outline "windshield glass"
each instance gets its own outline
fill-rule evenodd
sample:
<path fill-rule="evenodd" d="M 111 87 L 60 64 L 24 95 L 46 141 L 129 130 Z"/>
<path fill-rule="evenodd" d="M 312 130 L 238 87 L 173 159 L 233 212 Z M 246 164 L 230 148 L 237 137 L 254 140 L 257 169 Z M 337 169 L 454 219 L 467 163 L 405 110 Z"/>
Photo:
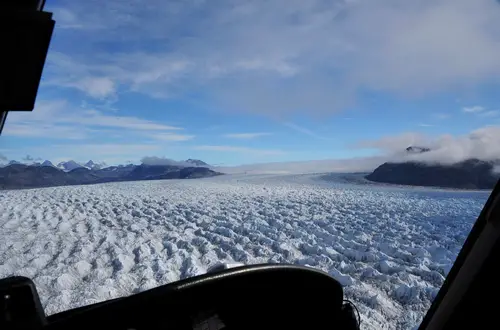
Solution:
<path fill-rule="evenodd" d="M 56 24 L 34 111 L 9 114 L 0 141 L 0 278 L 19 274 L 33 279 L 47 314 L 132 294 L 204 272 L 218 263 L 291 263 L 322 269 L 341 283 L 346 297 L 355 303 L 361 315 L 362 327 L 412 329 L 419 325 L 439 289 L 500 174 L 500 113 L 497 94 L 500 69 L 500 4 L 495 1 L 440 0 L 415 2 L 310 0 L 237 1 L 98 1 L 48 0 L 44 10 L 54 13 Z"/>

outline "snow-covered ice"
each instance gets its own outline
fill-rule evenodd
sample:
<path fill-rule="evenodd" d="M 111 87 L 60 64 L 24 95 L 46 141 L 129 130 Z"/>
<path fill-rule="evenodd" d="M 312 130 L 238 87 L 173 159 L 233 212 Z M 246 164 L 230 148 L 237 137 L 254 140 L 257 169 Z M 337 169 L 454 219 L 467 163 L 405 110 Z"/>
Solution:
<path fill-rule="evenodd" d="M 266 175 L 244 176 L 230 175 L 205 179 L 112 183 L 96 185 L 61 187 L 0 192 L 0 277 L 23 275 L 34 279 L 47 314 L 138 292 L 183 278 L 203 273 L 217 262 L 242 262 L 248 264 L 266 262 L 294 263 L 322 269 L 337 279 L 343 286 L 347 297 L 356 303 L 362 315 L 363 328 L 412 328 L 420 322 L 441 285 L 488 196 L 488 192 L 468 192 L 345 183 L 330 177 L 326 181 L 317 175 Z"/>

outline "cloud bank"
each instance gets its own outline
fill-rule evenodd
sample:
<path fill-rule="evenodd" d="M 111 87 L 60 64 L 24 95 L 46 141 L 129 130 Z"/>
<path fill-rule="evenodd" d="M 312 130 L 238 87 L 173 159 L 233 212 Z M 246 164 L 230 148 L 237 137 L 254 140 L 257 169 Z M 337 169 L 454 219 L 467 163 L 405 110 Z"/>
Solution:
<path fill-rule="evenodd" d="M 434 137 L 418 133 L 408 133 L 392 136 L 388 136 L 378 139 L 362 141 L 352 146 L 353 148 L 370 149 L 375 149 L 379 152 L 377 156 L 345 159 L 337 159 L 254 164 L 231 167 L 219 167 L 218 170 L 224 173 L 245 173 L 249 174 L 256 173 L 280 174 L 295 173 L 317 173 L 336 172 L 340 173 L 355 172 L 369 172 L 386 162 L 401 162 L 414 161 L 427 163 L 448 165 L 472 158 L 488 161 L 489 160 L 500 160 L 500 126 L 487 126 L 461 136 L 443 135 Z M 411 145 L 415 146 L 430 147 L 431 151 L 419 154 L 408 154 L 405 149 Z M 500 173 L 500 167 L 495 167 L 494 171 Z"/>
<path fill-rule="evenodd" d="M 374 157 L 343 159 L 319 160 L 290 162 L 282 162 L 254 164 L 230 167 L 216 167 L 215 170 L 229 174 L 240 174 L 244 173 L 249 174 L 267 174 L 318 173 L 329 173 L 333 172 L 337 173 L 370 172 L 385 161 L 386 157 L 380 157 Z"/>
<path fill-rule="evenodd" d="M 366 141 L 362 141 L 355 146 L 361 148 L 373 148 L 378 150 L 390 160 L 395 162 L 413 160 L 432 163 L 451 164 L 472 158 L 484 160 L 496 160 L 500 159 L 500 126 L 487 126 L 475 130 L 465 135 L 460 136 L 444 135 L 433 137 L 417 133 L 408 133 L 395 136 L 384 137 L 376 140 Z M 418 146 L 423 146 L 431 148 L 430 152 L 409 155 L 405 152 L 405 148 L 411 145 Z"/>

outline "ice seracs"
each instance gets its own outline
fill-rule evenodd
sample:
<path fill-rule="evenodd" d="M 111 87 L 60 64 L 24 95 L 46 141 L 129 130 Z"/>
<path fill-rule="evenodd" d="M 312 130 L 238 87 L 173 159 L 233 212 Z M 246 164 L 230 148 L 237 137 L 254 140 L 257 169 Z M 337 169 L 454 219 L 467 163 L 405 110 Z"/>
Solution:
<path fill-rule="evenodd" d="M 214 264 L 239 262 L 246 264 L 275 262 L 307 265 L 327 272 L 342 284 L 347 298 L 356 302 L 365 329 L 413 329 L 421 320 L 441 286 L 487 198 L 489 193 L 390 187 L 375 185 L 349 184 L 342 181 L 322 180 L 320 176 L 306 175 L 270 176 L 227 175 L 197 180 L 173 180 L 145 181 L 1 191 L 0 214 L 0 277 L 23 275 L 33 279 L 48 314 L 104 300 L 128 295 L 183 278 L 206 273 Z"/>

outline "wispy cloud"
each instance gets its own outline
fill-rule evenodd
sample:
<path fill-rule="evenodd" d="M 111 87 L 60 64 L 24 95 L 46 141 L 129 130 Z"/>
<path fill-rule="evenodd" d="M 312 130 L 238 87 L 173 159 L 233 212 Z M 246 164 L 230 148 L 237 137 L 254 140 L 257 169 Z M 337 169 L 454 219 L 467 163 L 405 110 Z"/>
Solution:
<path fill-rule="evenodd" d="M 154 1 L 142 2 L 60 0 L 56 16 L 62 27 L 58 35 L 61 44 L 72 46 L 50 52 L 45 73 L 47 84 L 80 90 L 92 97 L 100 98 L 128 91 L 134 91 L 156 97 L 181 97 L 193 92 L 206 93 L 211 101 L 228 110 L 278 114 L 302 112 L 326 113 L 340 110 L 354 103 L 360 89 L 386 92 L 406 97 L 417 97 L 435 92 L 467 88 L 496 78 L 500 73 L 500 46 L 498 42 L 500 13 L 498 2 L 486 0 L 459 0 L 421 1 L 395 6 L 393 0 L 369 1 L 280 0 L 266 1 L 220 0 L 215 4 L 208 1 Z M 109 52 L 107 41 L 123 45 L 123 52 Z M 153 42 L 156 47 L 141 47 Z M 79 47 L 72 47 L 77 39 Z"/>
<path fill-rule="evenodd" d="M 426 146 L 430 143 L 430 139 L 421 133 L 407 132 L 409 133 L 405 133 L 397 135 L 385 136 L 377 139 L 363 140 L 358 142 L 353 145 L 354 148 L 369 148 L 378 149 L 384 152 L 393 152 L 402 151 L 406 148 L 411 145 Z"/>
<path fill-rule="evenodd" d="M 217 145 L 204 145 L 200 146 L 195 146 L 191 149 L 197 150 L 212 151 L 223 152 L 244 153 L 248 153 L 256 155 L 282 155 L 287 153 L 281 150 L 261 149 L 252 148 L 235 146 Z"/>
<path fill-rule="evenodd" d="M 158 131 L 173 130 L 181 130 L 182 128 L 139 118 L 130 116 L 113 116 L 104 114 L 96 110 L 87 110 L 80 114 L 56 119 L 56 121 L 71 123 L 79 123 L 94 126 L 98 126 L 129 129 L 136 130 L 154 130 Z"/>
<path fill-rule="evenodd" d="M 423 123 L 419 123 L 421 124 L 418 124 L 418 126 L 423 127 L 429 128 L 430 127 L 434 127 L 435 125 Z"/>
<path fill-rule="evenodd" d="M 67 152 L 73 149 L 79 154 L 92 153 L 90 154 L 106 155 L 110 154 L 115 155 L 131 154 L 135 154 L 146 151 L 157 150 L 161 148 L 161 146 L 154 144 L 138 144 L 116 143 L 106 143 L 102 144 L 98 143 L 88 143 L 86 144 L 60 144 L 52 145 L 50 148 L 63 149 Z"/>
<path fill-rule="evenodd" d="M 434 113 L 436 114 L 432 114 L 432 118 L 438 120 L 442 120 L 450 118 L 451 116 L 450 114 L 442 113 Z"/>
<path fill-rule="evenodd" d="M 183 130 L 183 128 L 132 116 L 109 115 L 97 110 L 76 107 L 63 100 L 54 100 L 50 101 L 42 101 L 38 102 L 33 112 L 13 112 L 9 114 L 3 134 L 12 136 L 23 137 L 34 137 L 80 139 L 84 139 L 95 133 L 99 133 L 116 134 L 120 135 L 125 131 L 130 135 L 154 132 L 157 139 L 182 141 L 191 139 L 193 136 L 187 135 L 170 134 L 170 131 L 176 131 Z"/>
<path fill-rule="evenodd" d="M 287 122 L 283 124 L 286 126 L 298 132 L 305 134 L 314 138 L 324 140 L 329 140 L 317 134 L 311 130 L 306 128 L 290 122 Z"/>
<path fill-rule="evenodd" d="M 115 94 L 116 90 L 115 88 L 115 84 L 110 78 L 106 77 L 89 77 L 80 80 L 73 83 L 72 86 L 83 91 L 92 97 L 100 99 L 108 97 Z"/>
<path fill-rule="evenodd" d="M 139 92 L 150 96 L 164 98 L 179 94 L 178 87 L 175 83 L 191 70 L 191 64 L 189 60 L 174 57 L 170 55 L 138 52 L 134 50 L 125 53 L 109 55 L 105 54 L 94 54 L 78 59 L 78 55 L 73 56 L 55 51 L 49 54 L 47 60 L 47 77 L 43 85 L 77 89 L 83 92 L 88 96 L 98 99 L 104 99 L 110 97 L 115 97 L 118 90 Z"/>
<path fill-rule="evenodd" d="M 195 138 L 195 135 L 186 135 L 170 133 L 154 133 L 145 135 L 153 139 L 161 141 L 186 141 L 191 140 Z"/>
<path fill-rule="evenodd" d="M 1 154 L 0 155 L 0 161 L 7 161 L 8 159 L 5 155 Z"/>
<path fill-rule="evenodd" d="M 179 161 L 164 157 L 150 156 L 146 156 L 142 158 L 141 158 L 140 162 L 144 164 L 151 165 L 186 165 L 187 163 Z"/>
<path fill-rule="evenodd" d="M 29 162 L 30 162 L 35 160 L 31 155 L 27 155 L 21 159 L 24 161 Z"/>
<path fill-rule="evenodd" d="M 205 128 L 206 131 L 218 131 L 225 127 L 223 125 L 219 125 L 217 124 L 215 125 L 211 125 Z"/>
<path fill-rule="evenodd" d="M 35 147 L 31 148 L 33 151 L 44 155 L 44 158 L 54 161 L 60 161 L 72 159 L 78 162 L 84 162 L 90 159 L 97 161 L 105 161 L 108 165 L 115 164 L 123 164 L 130 160 L 137 161 L 141 155 L 149 153 L 158 153 L 162 148 L 160 144 L 144 143 L 137 143 L 133 144 L 125 143 L 77 143 L 75 144 L 68 143 L 64 144 L 54 144 L 43 147 Z"/>
<path fill-rule="evenodd" d="M 491 111 L 486 111 L 479 114 L 482 117 L 488 117 L 486 118 L 496 117 L 500 115 L 500 110 L 489 110 Z"/>
<path fill-rule="evenodd" d="M 87 138 L 94 131 L 81 127 L 76 130 L 74 126 L 69 126 L 45 123 L 27 122 L 15 123 L 8 122 L 1 135 L 28 138 L 62 139 L 79 140 Z"/>
<path fill-rule="evenodd" d="M 57 19 L 57 28 L 62 29 L 78 29 L 83 28 L 86 26 L 81 22 L 80 22 L 74 12 L 65 8 L 61 8 L 55 7 L 57 8 L 52 8 L 52 11 L 56 13 Z"/>
<path fill-rule="evenodd" d="M 387 160 L 387 157 L 378 156 L 376 157 L 371 157 L 361 158 L 320 160 L 289 162 L 279 162 L 254 164 L 230 167 L 220 166 L 216 170 L 225 173 L 232 173 L 279 174 L 302 173 L 330 173 L 335 172 L 339 173 L 344 172 L 367 172 L 371 171 Z"/>
<path fill-rule="evenodd" d="M 252 139 L 271 135 L 271 133 L 259 132 L 257 133 L 238 133 L 228 134 L 224 134 L 223 137 L 235 139 Z"/>
<path fill-rule="evenodd" d="M 484 110 L 485 110 L 485 108 L 481 106 L 476 105 L 476 106 L 463 107 L 462 110 L 463 112 L 470 113 L 475 113 L 480 112 Z"/>

